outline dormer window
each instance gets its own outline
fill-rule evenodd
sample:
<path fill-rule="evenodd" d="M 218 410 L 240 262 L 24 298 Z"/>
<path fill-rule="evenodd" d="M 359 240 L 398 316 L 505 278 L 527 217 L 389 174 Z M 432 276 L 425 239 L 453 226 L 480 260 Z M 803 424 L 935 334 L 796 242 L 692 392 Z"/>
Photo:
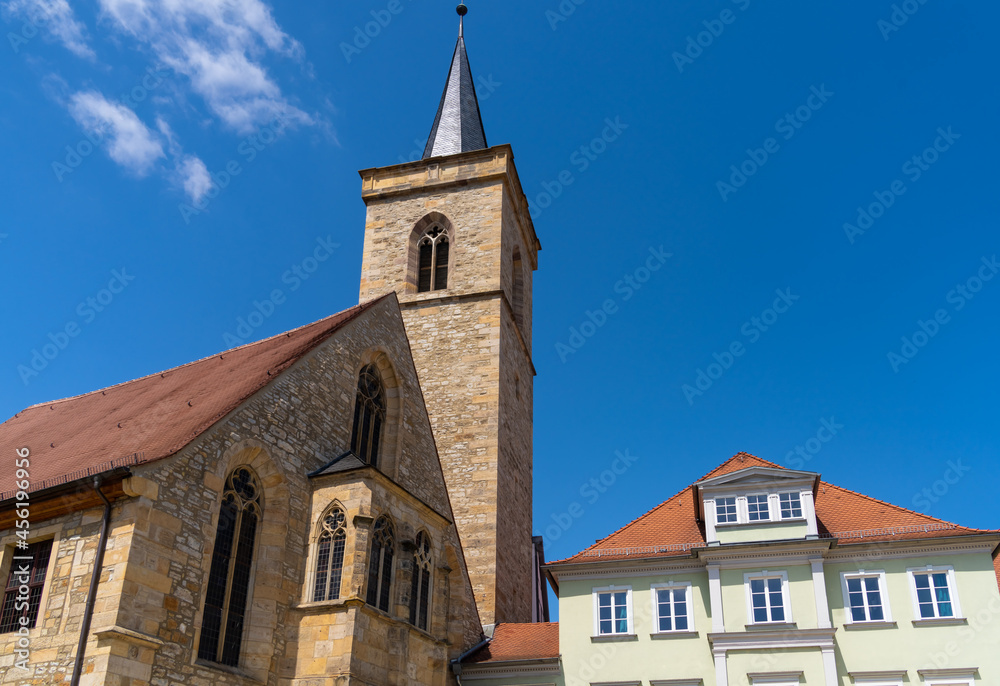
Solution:
<path fill-rule="evenodd" d="M 760 495 L 747 495 L 748 519 L 750 522 L 759 521 L 766 521 L 770 520 L 767 493 Z"/>
<path fill-rule="evenodd" d="M 720 497 L 715 500 L 717 515 L 717 521 L 720 523 L 734 523 L 738 522 L 738 517 L 735 497 Z"/>
<path fill-rule="evenodd" d="M 797 492 L 788 492 L 786 493 L 780 493 L 779 496 L 781 519 L 789 519 L 802 518 L 803 514 L 800 494 Z"/>

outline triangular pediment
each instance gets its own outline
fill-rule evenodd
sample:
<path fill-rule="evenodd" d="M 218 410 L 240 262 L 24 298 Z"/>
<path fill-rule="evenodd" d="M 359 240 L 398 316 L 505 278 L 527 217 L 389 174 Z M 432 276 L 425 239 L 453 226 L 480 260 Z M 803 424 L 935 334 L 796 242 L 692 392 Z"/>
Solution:
<path fill-rule="evenodd" d="M 769 483 L 779 483 L 797 482 L 805 480 L 814 481 L 819 478 L 819 474 L 812 472 L 760 466 L 753 466 L 705 479 L 696 483 L 696 487 L 735 486 Z"/>

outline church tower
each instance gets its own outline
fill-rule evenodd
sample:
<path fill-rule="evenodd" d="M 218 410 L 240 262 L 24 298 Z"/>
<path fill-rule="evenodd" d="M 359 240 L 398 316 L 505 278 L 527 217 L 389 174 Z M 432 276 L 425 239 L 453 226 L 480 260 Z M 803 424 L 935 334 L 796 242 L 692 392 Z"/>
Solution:
<path fill-rule="evenodd" d="M 363 198 L 367 208 L 360 295 L 361 302 L 393 290 L 397 292 L 483 624 L 533 621 L 532 466 L 532 399 L 534 370 L 531 354 L 532 278 L 540 248 L 509 145 L 487 146 L 460 22 L 459 34 L 444 90 L 422 160 L 361 171 Z"/>

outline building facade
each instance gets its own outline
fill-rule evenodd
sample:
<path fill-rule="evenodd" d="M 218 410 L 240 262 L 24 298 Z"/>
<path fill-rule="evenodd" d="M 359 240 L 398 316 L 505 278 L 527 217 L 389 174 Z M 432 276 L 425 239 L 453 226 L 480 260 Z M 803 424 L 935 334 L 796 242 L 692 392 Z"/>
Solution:
<path fill-rule="evenodd" d="M 545 643 L 543 626 L 498 626 L 499 651 L 483 648 L 462 660 L 462 683 L 489 686 L 520 684 L 628 684 L 636 686 L 694 686 L 767 685 L 968 686 L 1000 682 L 1000 588 L 995 560 L 1000 532 L 964 528 L 875 500 L 821 481 L 816 473 L 789 470 L 742 453 L 674 497 L 578 555 L 545 566 L 559 594 L 558 641 Z"/>

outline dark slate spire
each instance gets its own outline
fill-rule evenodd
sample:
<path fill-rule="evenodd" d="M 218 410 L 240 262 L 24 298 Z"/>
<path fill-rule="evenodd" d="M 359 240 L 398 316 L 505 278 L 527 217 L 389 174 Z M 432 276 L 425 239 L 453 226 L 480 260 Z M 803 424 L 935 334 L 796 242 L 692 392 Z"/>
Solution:
<path fill-rule="evenodd" d="M 462 3 L 457 9 L 460 19 L 459 34 L 445 88 L 423 156 L 423 159 L 486 148 L 487 143 L 463 36 L 463 18 L 468 8 Z"/>

